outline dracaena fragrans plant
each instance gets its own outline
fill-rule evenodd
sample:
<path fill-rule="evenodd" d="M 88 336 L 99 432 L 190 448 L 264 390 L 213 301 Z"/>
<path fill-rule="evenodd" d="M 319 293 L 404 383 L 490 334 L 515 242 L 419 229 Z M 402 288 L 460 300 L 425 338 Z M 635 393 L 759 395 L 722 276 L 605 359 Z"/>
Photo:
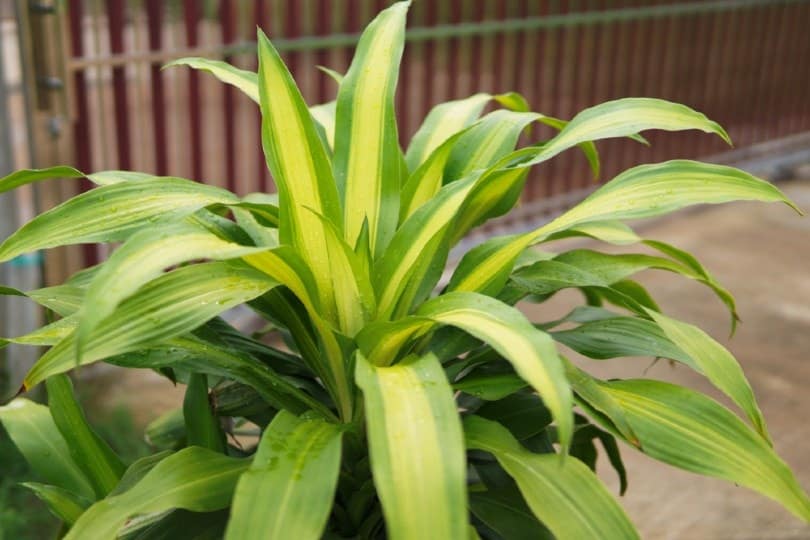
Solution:
<path fill-rule="evenodd" d="M 585 110 L 568 122 L 529 111 L 520 95 L 480 95 L 435 106 L 404 151 L 398 143 L 394 98 L 408 3 L 388 7 L 366 28 L 334 102 L 308 108 L 273 45 L 258 33 L 258 74 L 202 58 L 175 62 L 207 71 L 242 90 L 261 107 L 263 148 L 279 194 L 243 197 L 184 179 L 114 171 L 85 175 L 99 186 L 39 215 L 0 245 L 0 259 L 71 243 L 120 242 L 106 262 L 76 274 L 63 285 L 22 293 L 61 316 L 57 321 L 9 342 L 51 346 L 25 377 L 24 390 L 45 383 L 49 408 L 18 397 L 0 411 L 4 427 L 45 483 L 29 485 L 64 522 L 65 538 L 249 538 L 637 538 L 637 532 L 617 501 L 594 473 L 598 443 L 626 486 L 617 440 L 670 465 L 725 479 L 774 499 L 801 519 L 810 520 L 810 500 L 774 450 L 764 420 L 740 366 L 728 351 L 697 327 L 665 316 L 632 275 L 646 269 L 667 270 L 706 285 L 737 319 L 733 298 L 693 256 L 668 244 L 639 238 L 623 221 L 661 215 L 693 204 L 748 200 L 790 203 L 775 186 L 732 168 L 684 160 L 641 165 L 621 173 L 565 214 L 531 232 L 491 239 L 468 251 L 438 292 L 450 249 L 471 229 L 515 206 L 529 170 L 576 146 L 598 171 L 595 141 L 613 137 L 641 138 L 640 131 L 697 129 L 728 139 L 721 126 L 686 106 L 655 99 L 620 99 Z M 87 424 L 65 372 L 99 361 L 131 368 L 150 368 L 187 385 L 184 405 L 148 426 L 150 440 L 163 451 L 126 466 Z M 655 380 L 599 380 L 561 355 L 555 341 L 597 361 L 622 356 L 664 357 L 701 373 L 731 400 L 746 419 L 694 390 Z M 581 289 L 587 302 L 560 320 L 529 321 L 515 306 L 521 299 L 540 303 L 565 288 Z M 243 303 L 269 322 L 269 340 L 243 335 L 219 315 Z M 553 240 L 577 235 L 627 247 L 620 255 L 580 249 L 555 254 Z M 18 172 L 0 181 L 3 190 L 50 177 L 82 177 L 82 172 L 64 167 Z M 537 121 L 558 130 L 553 138 L 515 150 L 519 135 Z M 256 442 L 238 444 L 231 436 L 249 424 L 261 433 Z M 631 244 L 646 244 L 647 253 L 635 253 Z"/>

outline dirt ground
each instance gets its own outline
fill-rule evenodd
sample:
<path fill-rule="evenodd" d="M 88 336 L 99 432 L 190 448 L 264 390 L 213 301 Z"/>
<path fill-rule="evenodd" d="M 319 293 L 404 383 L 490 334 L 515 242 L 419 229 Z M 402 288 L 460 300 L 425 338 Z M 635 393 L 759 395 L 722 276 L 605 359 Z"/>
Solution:
<path fill-rule="evenodd" d="M 666 241 L 692 252 L 736 297 L 742 322 L 734 338 L 728 341 L 728 317 L 721 303 L 704 287 L 668 273 L 651 272 L 641 278 L 666 313 L 698 325 L 725 344 L 739 359 L 754 388 L 779 453 L 796 473 L 801 486 L 810 491 L 810 423 L 806 415 L 810 409 L 810 242 L 810 217 L 800 218 L 784 205 L 740 203 L 689 211 L 664 219 L 646 223 L 638 229 L 644 237 Z M 719 480 L 705 478 L 661 464 L 627 448 L 624 453 L 629 473 L 630 487 L 622 502 L 645 539 L 744 540 L 785 539 L 810 539 L 810 526 L 805 526 L 776 504 L 756 494 Z M 118 369 L 103 375 L 108 405 L 124 404 L 133 407 L 138 423 L 180 403 L 183 394 L 155 375 L 125 376 Z M 589 371 L 604 377 L 643 377 L 651 364 L 646 358 L 615 361 L 585 361 Z M 660 363 L 648 369 L 646 376 L 673 381 L 718 396 L 701 377 L 690 371 Z M 784 182 L 780 185 L 801 208 L 810 212 L 810 180 Z M 562 295 L 533 315 L 548 320 L 567 311 L 575 297 Z M 615 493 L 617 484 L 611 470 L 605 466 L 602 474 Z"/>

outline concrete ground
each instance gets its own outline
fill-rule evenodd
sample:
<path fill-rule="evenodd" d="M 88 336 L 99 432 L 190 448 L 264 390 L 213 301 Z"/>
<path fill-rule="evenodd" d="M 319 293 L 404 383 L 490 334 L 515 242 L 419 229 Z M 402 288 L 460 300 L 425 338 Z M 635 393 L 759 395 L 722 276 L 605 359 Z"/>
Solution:
<path fill-rule="evenodd" d="M 752 383 L 774 439 L 776 450 L 794 470 L 802 487 L 810 491 L 810 363 L 807 357 L 810 352 L 810 218 L 800 218 L 784 205 L 739 203 L 682 212 L 672 217 L 643 224 L 638 230 L 645 237 L 670 242 L 695 254 L 736 297 L 743 322 L 732 340 L 728 340 L 728 317 L 721 303 L 704 287 L 666 272 L 649 272 L 640 278 L 668 314 L 698 325 L 725 344 L 736 355 Z M 622 501 L 645 539 L 742 540 L 786 539 L 810 539 L 810 528 L 768 499 L 728 483 L 691 474 L 654 461 L 628 448 L 624 453 L 631 486 Z M 111 405 L 123 404 L 133 406 L 141 423 L 181 401 L 182 393 L 155 375 L 121 377 L 121 371 L 106 372 L 106 401 Z M 653 377 L 672 381 L 718 396 L 700 376 L 684 368 L 672 368 L 663 361 L 651 368 L 649 359 L 629 359 L 620 361 L 584 361 L 590 371 L 602 377 Z M 533 313 L 538 320 L 549 320 L 566 312 L 578 296 L 563 294 Z M 780 185 L 799 206 L 810 212 L 810 180 L 786 182 Z M 603 466 L 602 474 L 615 493 L 617 483 L 609 467 Z"/>

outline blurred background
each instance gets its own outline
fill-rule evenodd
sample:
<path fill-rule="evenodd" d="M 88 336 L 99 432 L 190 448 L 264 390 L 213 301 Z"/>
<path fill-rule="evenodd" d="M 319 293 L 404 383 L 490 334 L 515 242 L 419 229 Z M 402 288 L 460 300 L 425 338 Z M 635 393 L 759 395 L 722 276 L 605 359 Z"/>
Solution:
<path fill-rule="evenodd" d="M 594 180 L 582 156 L 570 151 L 533 172 L 518 210 L 477 233 L 470 241 L 533 227 L 568 207 L 620 171 L 636 164 L 678 158 L 696 158 L 732 164 L 780 182 L 802 208 L 810 209 L 807 166 L 810 160 L 810 0 L 413 0 L 397 99 L 400 136 L 406 142 L 432 105 L 478 92 L 520 91 L 534 110 L 567 120 L 582 109 L 610 99 L 632 96 L 659 97 L 688 104 L 725 126 L 736 146 L 729 149 L 719 138 L 697 132 L 649 134 L 650 147 L 626 140 L 601 141 L 602 175 Z M 260 150 L 258 109 L 250 100 L 207 75 L 180 68 L 161 70 L 162 64 L 182 56 L 216 57 L 255 71 L 255 27 L 269 33 L 311 105 L 334 99 L 337 86 L 317 65 L 345 73 L 360 31 L 389 0 L 0 0 L 0 177 L 15 169 L 70 164 L 85 172 L 122 169 L 185 177 L 244 193 L 275 190 Z M 738 297 L 746 323 L 730 346 L 751 376 L 780 450 L 806 486 L 810 486 L 810 428 L 794 411 L 809 404 L 810 369 L 802 364 L 810 347 L 810 290 L 807 273 L 810 257 L 810 226 L 783 209 L 742 206 L 644 223 L 644 234 L 694 250 Z M 656 467 L 630 462 L 630 491 L 626 501 L 646 538 L 732 538 L 797 538 L 810 538 L 810 533 L 777 507 L 724 485 Z M 181 393 L 148 372 L 134 382 L 107 368 L 88 374 L 81 386 L 88 401 L 103 405 L 96 421 L 135 456 L 146 448 L 137 433 L 144 424 L 176 403 Z M 0 283 L 25 290 L 59 282 L 77 270 L 105 258 L 108 247 L 89 245 L 24 256 L 0 267 Z M 41 211 L 89 187 L 80 181 L 56 181 L 0 196 L 0 239 Z M 709 297 L 666 277 L 649 281 L 665 309 L 710 329 L 715 337 L 727 336 L 721 308 L 707 305 Z M 19 507 L 37 508 L 12 483 L 25 469 L 0 433 L 0 538 L 24 538 Z M 35 326 L 42 315 L 23 299 L 0 297 L 0 335 L 21 335 Z M 12 394 L 37 351 L 10 347 L 0 350 L 0 395 Z M 651 374 L 701 386 L 701 382 L 657 365 Z M 537 128 L 525 141 L 540 141 L 551 133 Z M 637 363 L 627 373 L 642 375 Z"/>

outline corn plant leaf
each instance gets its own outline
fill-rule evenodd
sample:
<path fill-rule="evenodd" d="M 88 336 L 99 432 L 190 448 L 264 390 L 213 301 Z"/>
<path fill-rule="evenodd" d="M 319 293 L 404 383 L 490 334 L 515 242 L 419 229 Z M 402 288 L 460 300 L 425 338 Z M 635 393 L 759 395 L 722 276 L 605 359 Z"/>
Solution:
<path fill-rule="evenodd" d="M 123 462 L 106 442 L 89 425 L 82 409 L 75 396 L 72 383 L 66 375 L 61 374 L 50 377 L 46 381 L 49 408 L 55 424 L 68 446 L 73 460 L 91 484 L 98 499 L 103 498 L 115 487 L 125 470 Z"/>
<path fill-rule="evenodd" d="M 226 446 L 225 437 L 218 420 L 214 414 L 209 399 L 207 374 L 199 373 L 191 373 L 187 385 L 183 403 L 183 413 L 185 424 L 186 441 L 188 446 L 199 446 L 220 453 L 225 453 Z"/>
<path fill-rule="evenodd" d="M 495 293 L 501 289 L 517 257 L 529 246 L 544 240 L 555 234 L 586 223 L 654 217 L 694 204 L 713 204 L 739 200 L 754 200 L 766 202 L 783 202 L 799 211 L 775 186 L 734 168 L 683 160 L 676 160 L 657 164 L 643 165 L 628 170 L 613 179 L 576 206 L 548 224 L 533 231 L 507 239 L 503 238 L 484 243 L 464 256 L 449 284 L 450 290 L 466 290 Z"/>
<path fill-rule="evenodd" d="M 326 320 L 327 315 L 313 296 L 314 281 L 307 265 L 296 252 L 285 246 L 276 249 L 246 256 L 243 260 L 289 288 L 304 306 L 309 319 L 308 323 L 313 330 L 306 329 L 298 335 L 304 339 L 308 333 L 321 342 L 322 348 L 312 347 L 313 354 L 303 355 L 312 368 L 322 379 L 334 398 L 341 403 L 344 415 L 350 415 L 351 391 L 349 387 L 349 380 L 344 360 L 344 354 L 332 323 Z"/>
<path fill-rule="evenodd" d="M 394 106 L 394 99 L 400 61 L 404 47 L 405 23 L 409 2 L 399 2 L 381 12 L 365 29 L 360 39 L 352 62 L 340 86 L 337 97 L 334 163 L 335 177 L 343 204 L 346 241 L 354 246 L 366 220 L 369 228 L 369 243 L 372 254 L 378 256 L 389 242 L 398 222 L 400 189 L 403 182 L 401 163 L 403 159 L 399 145 Z"/>
<path fill-rule="evenodd" d="M 123 303 L 89 335 L 80 363 L 87 364 L 112 356 L 136 350 L 148 344 L 154 344 L 188 332 L 224 311 L 258 296 L 278 285 L 276 281 L 250 267 L 226 262 L 211 262 L 184 267 L 164 275 L 152 281 Z M 50 376 L 70 370 L 76 366 L 75 333 L 62 340 L 38 360 L 26 376 L 24 384 L 28 389 Z"/>
<path fill-rule="evenodd" d="M 84 300 L 85 290 L 75 285 L 64 284 L 33 290 L 24 294 L 38 304 L 64 317 L 72 315 L 79 310 Z"/>
<path fill-rule="evenodd" d="M 512 540 L 554 540 L 548 531 L 534 516 L 519 493 L 515 494 L 510 490 L 489 490 L 485 491 L 476 491 L 469 494 L 470 511 L 488 527 L 498 533 L 501 538 Z"/>
<path fill-rule="evenodd" d="M 316 126 L 292 77 L 275 49 L 261 30 L 258 35 L 259 47 L 259 89 L 262 117 L 262 142 L 268 166 L 278 187 L 280 216 L 279 232 L 281 244 L 290 244 L 297 248 L 309 266 L 317 285 L 317 293 L 325 313 L 334 313 L 332 279 L 343 279 L 331 275 L 328 254 L 327 234 L 321 216 L 343 231 L 343 224 L 337 190 L 332 174 L 327 152 L 317 132 Z"/>
<path fill-rule="evenodd" d="M 80 316 L 81 320 L 77 335 L 77 344 L 80 350 L 84 343 L 101 321 L 111 314 L 121 302 L 151 280 L 160 276 L 164 269 L 186 262 L 200 259 L 225 260 L 239 257 L 262 250 L 262 248 L 244 246 L 221 239 L 201 227 L 186 223 L 178 223 L 156 229 L 148 228 L 137 232 L 112 254 L 95 276 L 87 289 Z"/>
<path fill-rule="evenodd" d="M 384 254 L 374 267 L 374 282 L 379 297 L 377 320 L 386 320 L 392 317 L 399 306 L 398 315 L 404 315 L 409 312 L 416 293 L 422 285 L 442 241 L 441 237 L 453 221 L 459 208 L 477 179 L 473 177 L 467 180 L 460 180 L 442 188 L 438 194 L 427 202 L 409 218 L 403 224 L 396 233 Z M 439 258 L 437 267 L 443 267 L 444 260 Z M 430 290 L 434 284 L 430 284 Z"/>
<path fill-rule="evenodd" d="M 94 504 L 80 517 L 65 537 L 66 540 L 78 540 L 88 538 L 115 538 L 116 534 L 128 519 L 133 516 L 164 511 L 177 508 L 200 512 L 209 512 L 227 507 L 230 503 L 238 478 L 250 465 L 250 460 L 230 458 L 200 447 L 190 447 L 165 458 L 151 470 L 134 486 L 120 495 L 109 497 Z"/>
<path fill-rule="evenodd" d="M 69 526 L 73 525 L 83 512 L 91 505 L 92 501 L 59 487 L 50 485 L 32 482 L 26 482 L 21 485 L 31 490 L 40 500 L 44 502 L 52 514 Z"/>
<path fill-rule="evenodd" d="M 639 537 L 628 517 L 590 469 L 577 459 L 569 459 L 562 462 L 553 454 L 534 454 L 523 448 L 507 429 L 497 423 L 475 416 L 467 416 L 464 423 L 467 448 L 486 451 L 494 455 L 503 468 L 513 477 L 530 508 L 541 522 L 558 538 L 588 538 L 635 539 Z"/>
<path fill-rule="evenodd" d="M 764 438 L 749 428 L 734 414 L 713 400 L 695 391 L 665 382 L 640 379 L 600 383 L 604 390 L 611 395 L 621 407 L 634 431 L 640 439 L 642 451 L 651 457 L 680 468 L 700 474 L 725 479 L 758 492 L 775 500 L 800 518 L 810 522 L 810 501 L 787 466 L 774 452 Z"/>
<path fill-rule="evenodd" d="M 584 110 L 578 114 L 553 138 L 542 146 L 524 149 L 515 154 L 521 158 L 520 167 L 527 167 L 550 159 L 563 151 L 585 142 L 602 139 L 632 136 L 644 130 L 653 129 L 676 131 L 695 129 L 718 135 L 729 144 L 731 140 L 721 126 L 704 115 L 684 105 L 653 98 L 625 98 L 602 103 Z"/>
<path fill-rule="evenodd" d="M 74 316 L 61 319 L 47 325 L 41 327 L 27 334 L 17 337 L 1 338 L 0 342 L 4 341 L 8 343 L 31 346 L 50 346 L 54 345 L 72 333 L 78 325 L 78 318 Z"/>
<path fill-rule="evenodd" d="M 423 205 L 432 200 L 442 187 L 445 167 L 453 149 L 460 137 L 464 135 L 469 128 L 465 128 L 451 136 L 432 152 L 429 156 L 407 179 L 402 188 L 400 206 L 400 223 L 404 222 Z"/>
<path fill-rule="evenodd" d="M 607 319 L 588 321 L 572 329 L 548 332 L 554 339 L 588 358 L 603 359 L 631 356 L 639 356 L 660 357 L 678 361 L 694 368 L 697 367 L 692 358 L 669 339 L 658 324 L 649 320 L 633 317 L 614 316 Z"/>
<path fill-rule="evenodd" d="M 589 410 L 594 410 L 611 418 L 613 425 L 626 441 L 637 447 L 641 444 L 638 437 L 634 432 L 625 414 L 614 398 L 600 387 L 597 380 L 584 371 L 580 369 L 563 357 L 566 376 L 571 385 L 579 404 L 586 403 Z"/>
<path fill-rule="evenodd" d="M 253 101 L 259 103 L 259 99 L 258 78 L 256 73 L 249 71 L 240 69 L 226 62 L 196 57 L 186 57 L 171 61 L 163 66 L 164 69 L 177 66 L 186 66 L 198 70 L 206 71 L 221 81 L 237 88 Z"/>
<path fill-rule="evenodd" d="M 81 194 L 41 214 L 19 229 L 0 245 L 0 261 L 5 261 L 24 253 L 46 248 L 69 244 L 118 241 L 123 240 L 136 229 L 159 220 L 166 221 L 182 217 L 208 205 L 237 203 L 236 196 L 222 189 L 179 178 L 156 178 L 134 182 L 125 182 L 100 187 Z"/>
<path fill-rule="evenodd" d="M 320 539 L 331 509 L 340 466 L 342 427 L 320 420 L 300 418 L 281 410 L 264 432 L 251 467 L 241 476 L 235 492 L 232 511 L 225 538 L 243 540 L 273 538 Z"/>
<path fill-rule="evenodd" d="M 756 429 L 766 441 L 771 442 L 763 415 L 757 404 L 752 389 L 739 364 L 730 352 L 702 330 L 690 324 L 670 318 L 660 313 L 649 311 L 650 315 L 671 342 L 686 353 L 693 360 L 693 367 L 703 374 L 719 389 L 732 399 L 745 413 Z"/>
<path fill-rule="evenodd" d="M 142 457 L 134 461 L 127 469 L 119 482 L 109 495 L 112 496 L 121 494 L 133 487 L 151 470 L 164 459 L 172 454 L 170 450 L 165 450 Z M 181 413 L 179 415 L 182 424 L 182 411 L 179 409 L 175 409 Z"/>
<path fill-rule="evenodd" d="M 504 398 L 527 386 L 526 381 L 514 374 L 502 374 L 498 375 L 490 374 L 484 374 L 479 376 L 473 375 L 468 376 L 452 384 L 454 390 L 461 391 L 486 401 L 496 401 Z"/>
<path fill-rule="evenodd" d="M 75 494 L 91 500 L 95 498 L 93 487 L 73 460 L 67 444 L 60 433 L 47 407 L 23 398 L 16 398 L 8 404 L 0 407 L 0 421 L 11 440 L 26 460 L 33 471 L 46 482 Z"/>
<path fill-rule="evenodd" d="M 160 368 L 171 367 L 204 373 L 215 376 L 230 378 L 248 385 L 256 390 L 267 403 L 278 409 L 285 409 L 298 413 L 311 409 L 316 411 L 325 418 L 334 418 L 333 413 L 325 406 L 314 398 L 295 386 L 290 380 L 252 356 L 225 346 L 218 345 L 207 338 L 208 330 L 198 330 L 199 336 L 187 335 L 172 338 L 162 345 L 110 357 L 106 361 L 115 365 L 133 368 Z"/>
<path fill-rule="evenodd" d="M 405 158 L 409 170 L 414 171 L 427 160 L 434 152 L 438 148 L 454 135 L 473 124 L 477 120 L 484 108 L 490 102 L 492 95 L 484 93 L 478 93 L 464 99 L 450 101 L 437 105 L 431 109 L 420 127 L 412 138 L 406 153 Z"/>
<path fill-rule="evenodd" d="M 552 340 L 549 335 L 534 327 L 518 310 L 495 299 L 474 293 L 455 293 L 440 296 L 426 302 L 410 317 L 386 324 L 369 325 L 358 337 L 358 343 L 373 364 L 383 364 L 394 362 L 398 351 L 414 337 L 425 333 L 435 324 L 454 326 L 487 343 L 512 364 L 519 375 L 539 393 L 557 421 L 560 442 L 565 450 L 568 446 L 573 430 L 571 391 L 565 378 L 562 365 Z"/>
<path fill-rule="evenodd" d="M 454 146 L 445 170 L 444 181 L 449 182 L 463 177 L 477 169 L 486 169 L 514 150 L 520 135 L 530 124 L 541 119 L 543 115 L 530 112 L 518 112 L 506 110 L 497 110 L 486 115 L 466 132 Z"/>
<path fill-rule="evenodd" d="M 465 459 L 461 426 L 450 386 L 436 357 L 432 354 L 411 358 L 390 367 L 373 366 L 359 352 L 357 356 L 356 380 L 363 392 L 374 482 L 382 505 L 389 537 L 395 539 L 428 538 L 462 538 L 467 527 Z"/>
<path fill-rule="evenodd" d="M 72 167 L 64 166 L 56 166 L 54 167 L 39 169 L 22 169 L 14 172 L 0 179 L 0 193 L 12 190 L 22 186 L 43 180 L 57 178 L 80 178 L 85 176 L 83 173 Z"/>

